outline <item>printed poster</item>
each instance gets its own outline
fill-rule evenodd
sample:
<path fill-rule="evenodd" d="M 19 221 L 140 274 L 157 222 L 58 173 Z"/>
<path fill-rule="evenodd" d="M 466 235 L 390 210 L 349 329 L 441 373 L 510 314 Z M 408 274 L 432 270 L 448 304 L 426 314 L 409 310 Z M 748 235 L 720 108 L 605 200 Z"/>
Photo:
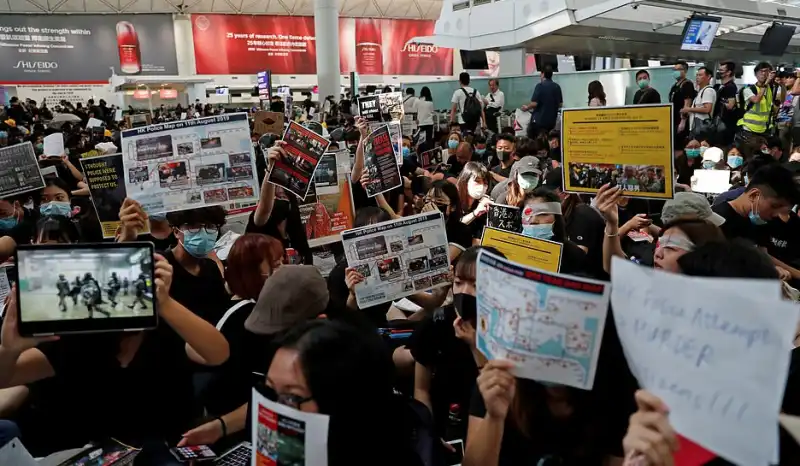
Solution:
<path fill-rule="evenodd" d="M 358 305 L 362 309 L 382 303 L 393 301 L 415 293 L 449 285 L 449 256 L 448 243 L 442 213 L 437 211 L 380 223 L 342 233 L 342 241 L 348 266 L 356 269 L 366 279 L 355 287 L 355 291 Z"/>
<path fill-rule="evenodd" d="M 665 199 L 672 198 L 674 193 L 673 178 L 672 104 L 619 107 L 599 107 L 566 109 L 562 111 L 562 160 L 565 192 L 580 193 L 595 193 L 605 184 L 622 187 L 624 195 L 632 197 Z"/>
<path fill-rule="evenodd" d="M 282 145 L 288 157 L 277 160 L 268 176 L 268 181 L 293 193 L 302 200 L 307 197 L 314 173 L 320 160 L 331 142 L 310 129 L 292 121 L 287 128 L 282 139 L 288 144 Z"/>
<path fill-rule="evenodd" d="M 235 113 L 195 119 L 170 122 L 123 131 L 121 139 L 125 185 L 128 196 L 140 202 L 148 214 L 185 210 L 208 206 L 258 201 L 259 187 L 247 113 Z"/>
<path fill-rule="evenodd" d="M 493 247 L 503 254 L 506 258 L 520 264 L 550 272 L 559 272 L 562 254 L 563 245 L 553 241 L 528 237 L 520 234 L 486 226 L 484 230 L 481 242 L 481 246 Z"/>
<path fill-rule="evenodd" d="M 80 160 L 89 187 L 91 200 L 96 212 L 97 217 L 100 222 L 104 239 L 115 238 L 116 232 L 120 225 L 119 213 L 126 197 L 125 184 L 120 182 L 124 179 L 124 173 L 122 153 L 114 154 L 89 158 Z M 140 233 L 148 233 L 147 230 Z"/>
<path fill-rule="evenodd" d="M 383 127 L 388 127 L 391 142 L 397 165 L 402 166 L 403 162 L 402 153 L 402 137 L 401 126 L 399 122 L 391 121 L 392 122 L 380 123 L 372 123 L 368 125 L 369 132 L 373 132 Z"/>
<path fill-rule="evenodd" d="M 299 207 L 301 219 L 306 229 L 306 234 L 311 248 L 340 241 L 340 232 L 353 228 L 354 212 L 350 180 L 350 160 L 349 151 L 345 150 L 330 152 L 323 155 L 314 174 L 314 181 L 308 195 Z"/>
<path fill-rule="evenodd" d="M 268 134 L 281 135 L 284 131 L 284 114 L 280 112 L 260 111 L 255 113 L 254 118 L 254 132 L 260 135 Z"/>
<path fill-rule="evenodd" d="M 0 199 L 44 188 L 44 181 L 32 144 L 28 142 L 0 148 Z"/>
<path fill-rule="evenodd" d="M 379 95 L 370 95 L 368 96 L 361 96 L 357 98 L 358 104 L 359 115 L 367 121 L 370 122 L 383 122 L 380 104 Z"/>
<path fill-rule="evenodd" d="M 605 282 L 546 272 L 509 261 L 485 251 L 480 251 L 478 258 L 476 277 L 478 324 L 476 347 L 489 359 L 507 359 L 515 362 L 514 376 L 590 390 L 592 389 L 609 302 L 610 286 Z"/>
<path fill-rule="evenodd" d="M 365 169 L 368 175 L 369 180 L 366 186 L 366 191 L 369 198 L 396 188 L 402 185 L 402 180 L 390 137 L 389 126 L 382 125 L 369 134 L 364 144 Z"/>
<path fill-rule="evenodd" d="M 274 466 L 293 465 L 324 466 L 328 465 L 327 454 L 327 444 L 329 424 L 329 416 L 323 414 L 303 412 L 281 404 L 271 401 L 253 388 L 251 407 L 251 441 L 252 447 L 250 464 L 256 466 Z"/>
<path fill-rule="evenodd" d="M 521 209 L 518 207 L 499 204 L 490 204 L 487 217 L 487 226 L 501 230 L 517 233 L 522 232 L 521 215 Z"/>
<path fill-rule="evenodd" d="M 439 148 L 435 148 L 418 154 L 418 162 L 421 167 L 425 169 L 436 167 L 444 162 L 443 149 Z"/>

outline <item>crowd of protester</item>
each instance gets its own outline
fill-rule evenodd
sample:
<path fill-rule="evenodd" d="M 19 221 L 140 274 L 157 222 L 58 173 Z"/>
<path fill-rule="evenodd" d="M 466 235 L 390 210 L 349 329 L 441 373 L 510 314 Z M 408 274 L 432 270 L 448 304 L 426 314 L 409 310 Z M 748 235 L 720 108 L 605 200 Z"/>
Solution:
<path fill-rule="evenodd" d="M 666 176 L 675 175 L 680 192 L 668 201 L 629 198 L 609 182 L 627 175 L 610 167 L 594 197 L 564 192 L 559 134 L 549 116 L 536 119 L 526 136 L 516 136 L 512 127 L 486 131 L 485 117 L 465 123 L 461 116 L 471 88 L 455 94 L 449 132 L 438 132 L 426 121 L 419 124 L 428 137 L 423 145 L 403 137 L 402 186 L 371 198 L 366 193 L 364 142 L 368 134 L 368 123 L 343 111 L 343 138 L 336 143 L 354 151 L 351 176 L 356 228 L 433 210 L 444 214 L 453 285 L 407 297 L 422 309 L 412 313 L 388 303 L 360 309 L 354 291 L 363 278 L 334 246 L 337 263 L 326 279 L 315 269 L 296 197 L 263 180 L 274 163 L 287 154 L 279 140 L 263 151 L 252 134 L 262 186 L 259 203 L 223 262 L 213 251 L 227 220 L 222 206 L 150 215 L 132 198 L 123 203 L 116 241 L 148 240 L 156 245 L 155 285 L 161 324 L 154 331 L 27 338 L 19 336 L 16 294 L 7 299 L 0 344 L 0 442 L 16 436 L 35 457 L 110 437 L 143 449 L 134 464 L 173 465 L 170 446 L 214 445 L 218 451 L 250 437 L 250 395 L 254 386 L 291 408 L 330 415 L 329 465 L 444 465 L 453 446 L 446 441 L 464 439 L 464 466 L 561 465 L 670 465 L 678 443 L 661 400 L 638 387 L 626 361 L 611 317 L 607 319 L 593 388 L 587 391 L 513 377 L 509 361 L 489 360 L 476 348 L 476 260 L 491 204 L 513 205 L 524 210 L 520 235 L 563 243 L 562 273 L 607 280 L 614 255 L 675 274 L 780 280 L 800 288 L 800 222 L 798 218 L 800 158 L 790 144 L 759 134 L 727 140 L 719 135 L 694 134 L 680 122 L 695 98 L 685 82 L 683 65 L 676 65 L 677 101 L 675 173 L 630 173 L 630 178 L 659 192 Z M 18 244 L 101 242 L 102 236 L 77 159 L 103 142 L 120 146 L 116 109 L 104 103 L 58 107 L 79 117 L 79 121 L 49 126 L 53 113 L 44 105 L 12 99 L 0 123 L 0 148 L 30 140 L 39 154 L 42 137 L 62 131 L 66 149 L 43 191 L 0 199 L 0 260 L 11 260 Z M 731 189 L 712 200 L 690 190 L 696 168 L 732 170 Z M 798 352 L 794 351 L 782 408 L 788 414 L 800 415 Z M 549 71 L 527 109 L 551 112 L 561 106 Z M 779 464 L 800 464 L 800 448 L 782 432 Z M 444 164 L 421 167 L 415 154 L 435 146 L 444 150 Z M 649 74 L 636 75 L 642 92 L 637 103 L 649 103 L 658 92 L 649 90 Z M 589 85 L 588 106 L 606 105 L 600 82 Z M 378 328 L 411 329 L 408 340 L 384 339 Z M 429 113 L 430 90 L 423 89 L 413 108 Z M 187 110 L 197 116 L 214 114 L 215 108 L 198 103 Z M 90 118 L 102 119 L 105 130 L 99 134 L 85 127 Z M 301 265 L 289 264 L 289 249 L 297 251 Z M 326 113 L 350 106 L 331 102 Z M 175 118 L 175 111 L 162 111 L 157 118 Z M 791 90 L 795 79 L 786 77 L 781 85 Z M 723 64 L 721 73 L 732 73 L 732 64 Z M 495 81 L 491 102 L 499 95 Z"/>

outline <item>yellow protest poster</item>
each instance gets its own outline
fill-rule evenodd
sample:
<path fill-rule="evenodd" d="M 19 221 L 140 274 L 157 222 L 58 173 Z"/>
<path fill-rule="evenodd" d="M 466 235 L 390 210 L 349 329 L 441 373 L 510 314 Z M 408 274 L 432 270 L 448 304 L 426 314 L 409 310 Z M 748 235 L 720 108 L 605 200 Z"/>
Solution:
<path fill-rule="evenodd" d="M 674 197 L 673 170 L 672 109 L 671 103 L 640 106 L 563 109 L 561 130 L 563 166 L 563 184 L 565 192 L 582 193 L 595 193 L 604 185 L 621 186 L 626 196 L 644 198 L 668 199 Z"/>
<path fill-rule="evenodd" d="M 494 247 L 508 259 L 514 262 L 549 272 L 559 272 L 563 245 L 556 242 L 534 238 L 490 227 L 485 227 L 480 245 Z"/>

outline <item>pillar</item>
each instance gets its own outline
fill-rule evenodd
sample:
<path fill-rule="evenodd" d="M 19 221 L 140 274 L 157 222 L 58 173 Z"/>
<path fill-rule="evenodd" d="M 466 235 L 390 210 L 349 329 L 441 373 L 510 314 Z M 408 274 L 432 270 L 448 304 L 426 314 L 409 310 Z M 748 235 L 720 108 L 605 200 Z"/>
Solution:
<path fill-rule="evenodd" d="M 499 77 L 525 75 L 526 49 L 522 48 L 516 48 L 514 49 L 505 49 L 500 51 L 500 68 Z"/>
<path fill-rule="evenodd" d="M 338 101 L 340 97 L 341 89 L 339 40 L 339 0 L 314 0 L 314 16 L 316 43 L 316 56 L 317 78 L 319 89 L 319 99 L 321 103 L 327 96 L 332 95 Z"/>

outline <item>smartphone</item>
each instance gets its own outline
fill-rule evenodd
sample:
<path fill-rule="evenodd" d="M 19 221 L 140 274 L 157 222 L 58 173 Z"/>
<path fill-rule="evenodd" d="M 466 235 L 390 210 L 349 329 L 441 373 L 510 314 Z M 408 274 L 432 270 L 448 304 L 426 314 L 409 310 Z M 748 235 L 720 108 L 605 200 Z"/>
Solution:
<path fill-rule="evenodd" d="M 217 454 L 210 449 L 207 445 L 200 445 L 196 446 L 191 446 L 171 448 L 170 451 L 172 454 L 178 461 L 182 462 L 199 461 L 197 462 L 213 460 L 217 458 Z"/>
<path fill-rule="evenodd" d="M 446 460 L 445 464 L 448 466 L 460 466 L 463 460 L 464 452 L 464 447 L 463 440 L 460 439 L 458 440 L 447 441 L 446 443 L 453 447 L 455 451 L 447 451 L 446 456 Z"/>

